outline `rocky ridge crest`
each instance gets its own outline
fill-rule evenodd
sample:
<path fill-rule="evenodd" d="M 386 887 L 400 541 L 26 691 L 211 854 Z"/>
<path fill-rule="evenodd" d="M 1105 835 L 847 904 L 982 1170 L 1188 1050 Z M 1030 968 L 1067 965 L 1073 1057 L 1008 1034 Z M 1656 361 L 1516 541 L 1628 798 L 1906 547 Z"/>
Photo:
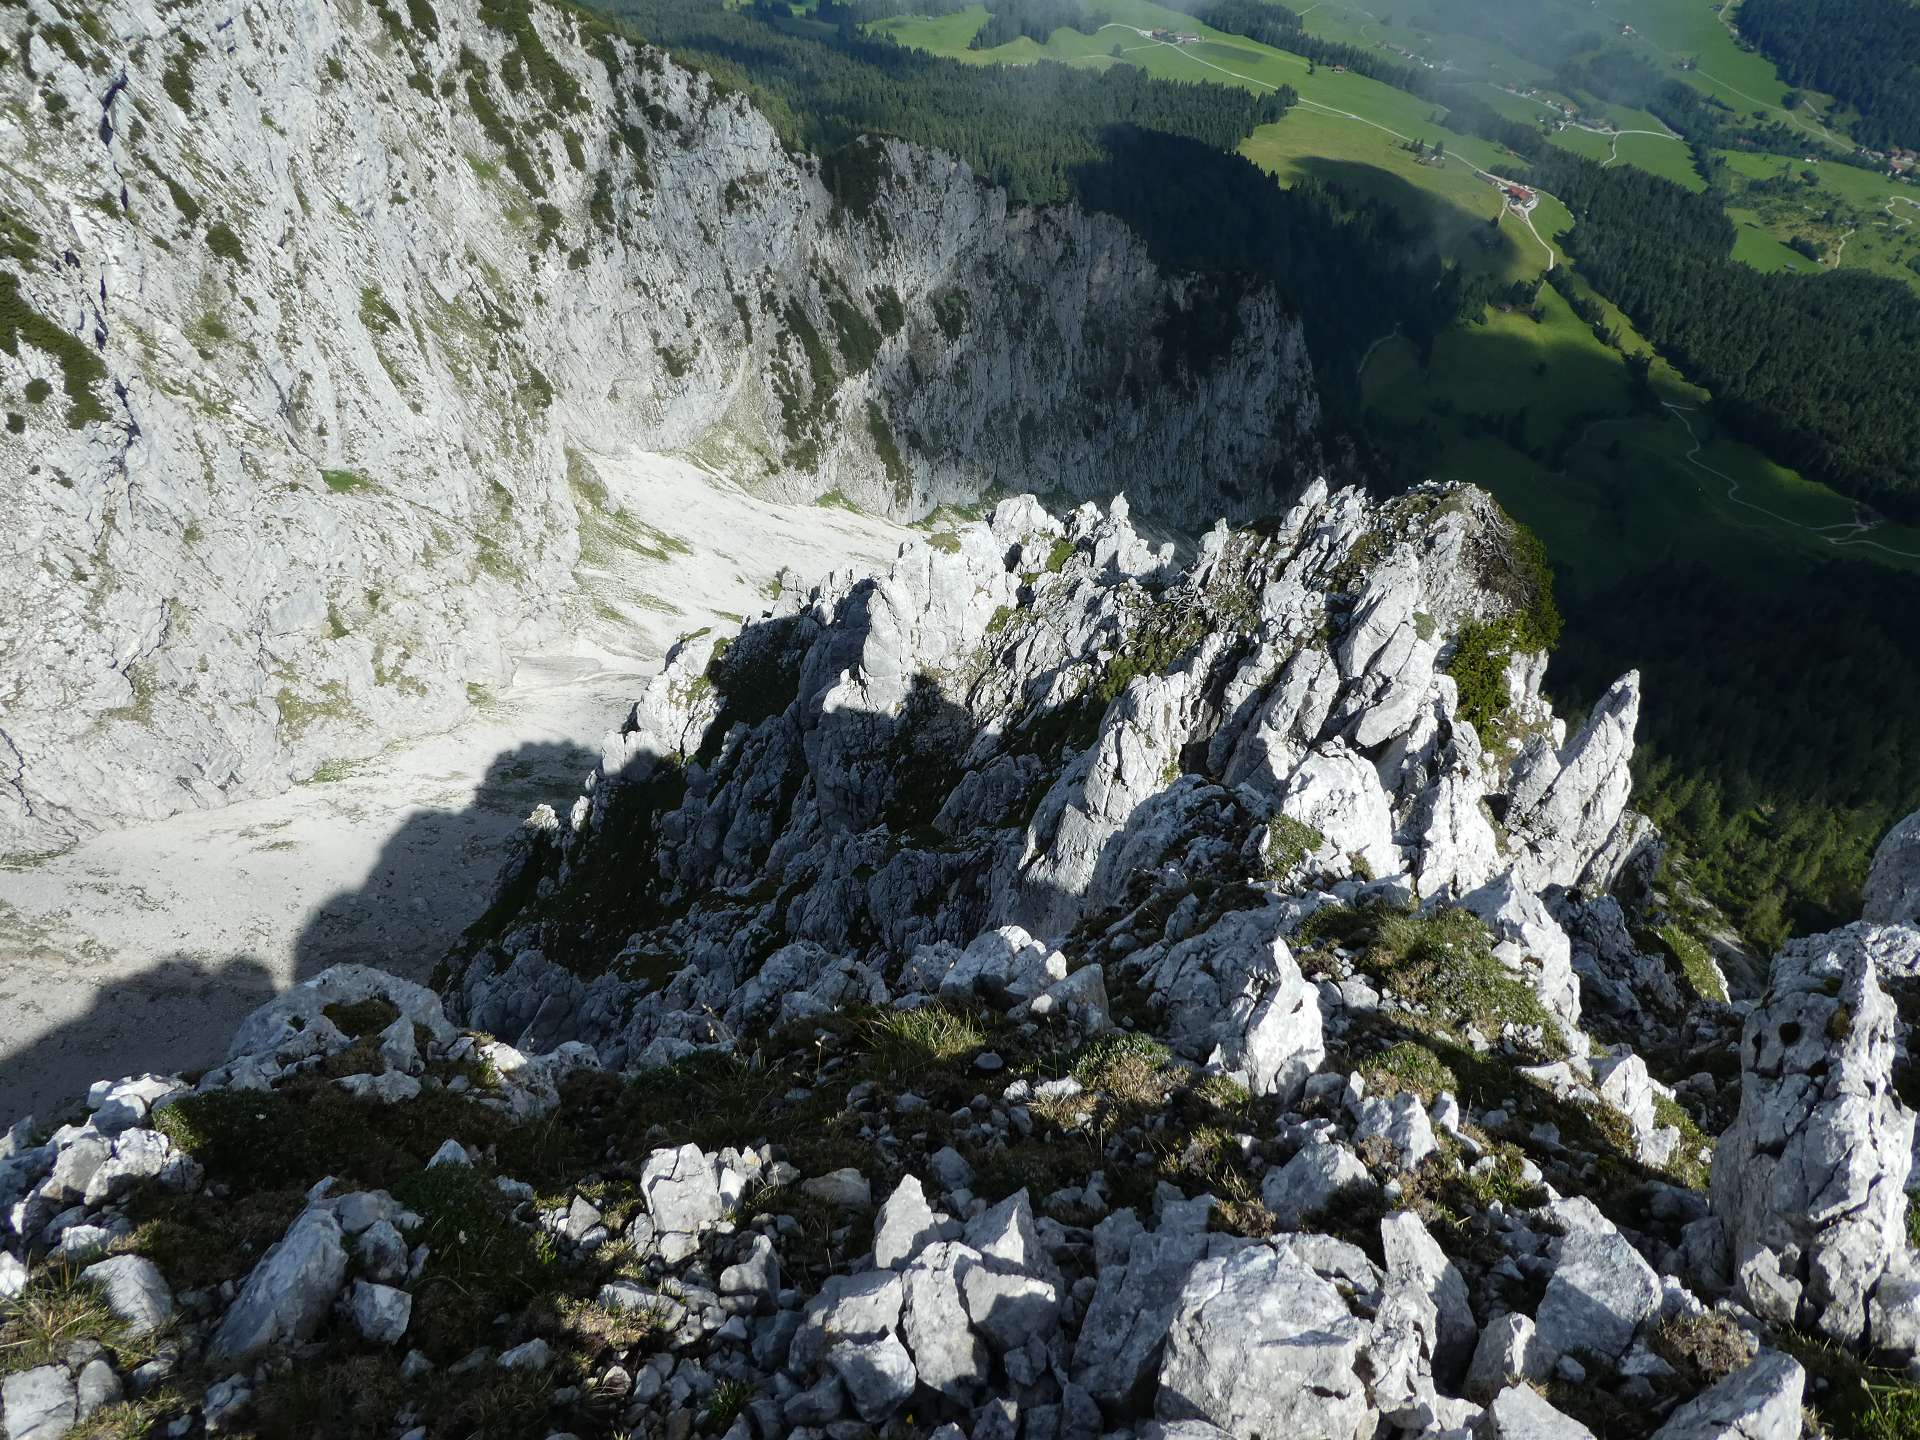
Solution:
<path fill-rule="evenodd" d="M 1627 676 L 1570 737 L 1540 695 L 1543 656 L 1507 653 L 1480 727 L 1460 717 L 1488 636 L 1539 604 L 1512 524 L 1478 491 L 1428 489 L 1383 505 L 1317 485 L 1273 526 L 1211 533 L 1191 557 L 1143 541 L 1120 502 L 1055 519 L 1027 498 L 1002 502 L 990 521 L 907 545 L 884 577 L 833 576 L 729 637 L 691 636 L 608 741 L 596 783 L 565 815 L 536 811 L 493 914 L 449 964 L 443 998 L 369 968 L 337 966 L 250 1017 L 215 1072 L 102 1083 L 58 1130 L 16 1126 L 0 1154 L 8 1426 L 51 1436 L 81 1414 L 154 1418 L 172 1433 L 827 1436 L 1092 1437 L 1798 1437 L 1803 1420 L 1861 1434 L 1920 1347 L 1920 1287 L 1906 1220 L 1913 1126 L 1899 995 L 1920 973 L 1920 929 L 1888 915 L 1783 950 L 1758 996 L 1653 945 L 1646 930 L 1649 829 L 1626 806 L 1636 687 Z M 84 1302 L 79 1345 L 35 1347 L 33 1315 Z M 1905 893 L 1913 879 L 1897 836 L 1876 865 L 1876 893 Z"/>

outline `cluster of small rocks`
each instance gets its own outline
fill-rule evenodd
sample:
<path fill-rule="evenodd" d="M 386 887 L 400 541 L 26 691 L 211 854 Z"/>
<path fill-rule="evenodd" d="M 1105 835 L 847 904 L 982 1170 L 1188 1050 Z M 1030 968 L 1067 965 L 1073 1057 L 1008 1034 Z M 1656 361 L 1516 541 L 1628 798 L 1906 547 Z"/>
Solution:
<path fill-rule="evenodd" d="M 389 1105 L 412 1102 L 426 1084 L 471 1089 L 467 1078 L 420 1078 L 429 1057 L 450 1064 L 484 1059 L 495 1079 L 476 1099 L 520 1120 L 548 1113 L 559 1101 L 557 1082 L 592 1056 L 582 1046 L 533 1060 L 487 1037 L 457 1033 L 431 990 L 366 966 L 336 966 L 256 1010 L 234 1034 L 227 1062 L 190 1083 L 180 1077 L 143 1076 L 92 1086 L 83 1123 L 61 1125 L 38 1144 L 30 1116 L 15 1121 L 0 1142 L 0 1302 L 19 1299 L 29 1288 L 30 1262 L 71 1274 L 98 1290 L 131 1341 L 153 1336 L 152 1356 L 118 1375 L 98 1342 L 80 1342 L 64 1360 L 8 1377 L 4 1433 L 49 1440 L 106 1403 L 141 1396 L 191 1365 L 206 1373 L 227 1372 L 208 1389 L 199 1420 L 213 1434 L 240 1412 L 267 1370 L 245 1366 L 308 1341 L 325 1323 L 344 1323 L 371 1345 L 397 1345 L 407 1332 L 413 1306 L 407 1286 L 420 1278 L 429 1250 L 406 1239 L 421 1220 L 383 1192 L 340 1192 L 330 1179 L 315 1184 L 301 1213 L 243 1281 L 178 1293 L 152 1260 L 124 1251 L 136 1229 L 122 1206 L 141 1187 L 186 1197 L 203 1189 L 205 1172 L 166 1132 L 165 1111 L 185 1096 L 226 1091 L 266 1091 L 351 1050 L 357 1042 L 331 1018 L 343 1008 L 377 1001 L 398 1014 L 363 1047 L 369 1069 L 340 1075 L 331 1082 L 360 1104 Z M 470 1163 L 462 1148 L 451 1140 L 430 1163 Z M 170 1432 L 189 1434 L 195 1420 L 177 1416 Z"/>

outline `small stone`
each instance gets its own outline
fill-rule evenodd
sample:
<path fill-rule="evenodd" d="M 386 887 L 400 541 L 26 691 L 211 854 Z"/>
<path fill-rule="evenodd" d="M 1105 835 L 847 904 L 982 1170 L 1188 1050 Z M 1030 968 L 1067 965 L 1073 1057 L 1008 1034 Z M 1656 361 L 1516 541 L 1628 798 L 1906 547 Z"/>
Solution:
<path fill-rule="evenodd" d="M 1413 1170 L 1438 1148 L 1429 1116 L 1416 1095 L 1402 1093 L 1385 1099 L 1367 1097 L 1358 1103 L 1354 1140 L 1356 1145 L 1371 1139 L 1383 1140 L 1392 1150 L 1397 1165 L 1404 1170 Z"/>
<path fill-rule="evenodd" d="M 561 1223 L 561 1232 L 569 1239 L 578 1242 L 600 1225 L 601 1212 L 583 1197 L 576 1195 L 572 1200 Z"/>
<path fill-rule="evenodd" d="M 950 1191 L 966 1187 L 971 1183 L 973 1176 L 971 1167 L 958 1151 L 947 1145 L 932 1155 L 928 1160 L 929 1167 L 942 1189 Z"/>
<path fill-rule="evenodd" d="M 919 1178 L 907 1174 L 882 1206 L 876 1221 L 874 1243 L 874 1265 L 880 1269 L 897 1268 L 913 1258 L 924 1246 L 938 1237 L 938 1227 Z"/>
<path fill-rule="evenodd" d="M 396 1343 L 406 1332 L 411 1318 L 412 1297 L 406 1292 L 388 1285 L 357 1280 L 352 1287 L 350 1305 L 351 1315 L 362 1337 L 372 1344 L 389 1345 Z"/>
<path fill-rule="evenodd" d="M 869 1182 L 857 1168 L 848 1167 L 802 1182 L 801 1191 L 812 1198 L 838 1208 L 863 1210 L 871 1207 L 871 1192 Z"/>
<path fill-rule="evenodd" d="M 313 1335 L 345 1278 L 346 1257 L 337 1220 L 326 1210 L 312 1207 L 297 1217 L 281 1241 L 255 1266 L 212 1339 L 207 1356 L 215 1363 L 245 1361 L 271 1345 L 303 1342 Z"/>
<path fill-rule="evenodd" d="M 1796 1440 L 1800 1433 L 1802 1401 L 1806 1375 L 1801 1364 L 1788 1355 L 1769 1351 L 1674 1411 L 1653 1440 Z"/>
<path fill-rule="evenodd" d="M 1479 1433 L 1483 1440 L 1596 1440 L 1591 1431 L 1555 1408 L 1535 1391 L 1525 1386 L 1515 1386 L 1500 1393 L 1489 1406 L 1484 1424 Z"/>
<path fill-rule="evenodd" d="M 360 1074 L 340 1077 L 335 1083 L 349 1093 L 353 1098 L 383 1104 L 395 1104 L 417 1099 L 422 1090 L 421 1082 L 403 1071 L 391 1070 L 376 1075 Z"/>
<path fill-rule="evenodd" d="M 676 1264 L 692 1256 L 699 1247 L 698 1236 L 719 1223 L 729 1208 L 720 1190 L 714 1163 L 695 1145 L 654 1151 L 643 1167 L 640 1184 L 651 1218 L 653 1241 L 666 1263 Z"/>
<path fill-rule="evenodd" d="M 765 1235 L 755 1235 L 749 1243 L 747 1254 L 737 1263 L 724 1269 L 719 1278 L 719 1291 L 722 1296 L 746 1296 L 754 1298 L 762 1310 L 771 1310 L 780 1287 L 780 1269 L 773 1243 Z"/>
<path fill-rule="evenodd" d="M 1552 1247 L 1553 1272 L 1535 1317 L 1539 1342 L 1553 1358 L 1575 1351 L 1589 1351 L 1615 1362 L 1626 1352 L 1640 1326 L 1658 1313 L 1662 1295 L 1659 1278 L 1640 1254 L 1589 1199 L 1578 1197 L 1553 1203 L 1553 1218 L 1566 1232 Z"/>
<path fill-rule="evenodd" d="M 1471 1399 L 1487 1401 L 1504 1389 L 1526 1380 L 1544 1378 L 1545 1368 L 1534 1348 L 1535 1328 L 1533 1320 L 1521 1313 L 1498 1316 L 1483 1329 L 1474 1351 L 1464 1387 L 1464 1394 Z"/>
<path fill-rule="evenodd" d="M 857 1343 L 841 1342 L 832 1346 L 827 1353 L 827 1363 L 840 1380 L 860 1417 L 871 1425 L 886 1420 L 911 1398 L 916 1386 L 916 1374 L 911 1357 L 899 1339 L 889 1331 L 877 1339 Z"/>
<path fill-rule="evenodd" d="M 0 1385 L 0 1415 L 4 1415 L 7 1440 L 56 1440 L 75 1424 L 77 1405 L 75 1386 L 63 1365 L 47 1365 L 7 1375 Z"/>
<path fill-rule="evenodd" d="M 843 1391 L 838 1375 L 829 1372 L 815 1385 L 789 1397 L 783 1407 L 784 1418 L 790 1426 L 813 1426 L 824 1425 L 840 1417 L 844 1409 Z"/>
<path fill-rule="evenodd" d="M 251 1400 L 251 1392 L 240 1375 L 235 1375 L 220 1381 L 209 1387 L 202 1404 L 203 1418 L 209 1433 L 220 1433 L 228 1427 L 228 1422 L 237 1417 Z"/>
<path fill-rule="evenodd" d="M 364 1272 L 372 1279 L 383 1284 L 394 1284 L 407 1276 L 409 1265 L 408 1246 L 398 1230 L 389 1220 L 381 1219 L 365 1229 L 360 1235 L 355 1247 L 355 1253 Z"/>
<path fill-rule="evenodd" d="M 534 1338 L 503 1352 L 496 1362 L 499 1368 L 513 1370 L 543 1370 L 551 1361 L 551 1349 L 544 1339 Z"/>
<path fill-rule="evenodd" d="M 669 1331 L 678 1329 L 688 1315 L 688 1307 L 678 1299 L 631 1281 L 617 1280 L 603 1285 L 598 1293 L 598 1303 L 609 1310 L 649 1312 L 657 1317 L 662 1328 Z"/>
<path fill-rule="evenodd" d="M 109 1306 L 119 1318 L 127 1322 L 129 1335 L 144 1336 L 167 1322 L 175 1312 L 174 1300 L 164 1275 L 152 1261 L 131 1254 L 116 1256 L 89 1266 L 81 1272 L 81 1279 L 100 1288 Z"/>
<path fill-rule="evenodd" d="M 457 1140 L 448 1139 L 437 1149 L 427 1163 L 427 1169 L 448 1164 L 466 1166 L 471 1166 L 473 1162 L 468 1152 Z"/>
<path fill-rule="evenodd" d="M 1043 1340 L 1059 1327 L 1060 1289 L 1053 1282 L 1029 1275 L 1010 1273 L 980 1265 L 969 1265 L 960 1272 L 960 1288 L 965 1309 L 974 1329 L 987 1338 L 994 1349 L 1005 1353 L 1036 1338 Z"/>
<path fill-rule="evenodd" d="M 995 1073 L 1003 1069 L 1005 1063 L 1000 1055 L 992 1051 L 984 1051 L 975 1057 L 973 1064 L 976 1069 L 984 1073 Z"/>
<path fill-rule="evenodd" d="M 99 1409 L 122 1399 L 124 1392 L 123 1384 L 110 1363 L 104 1359 L 97 1357 L 86 1362 L 80 1369 L 76 1384 L 76 1421 L 83 1422 Z"/>
<path fill-rule="evenodd" d="M 1356 1190 L 1371 1189 L 1372 1180 L 1365 1164 L 1347 1147 L 1337 1142 L 1307 1144 L 1284 1165 L 1268 1171 L 1261 1184 L 1262 1201 L 1284 1229 L 1297 1228 L 1306 1218 L 1329 1207 L 1349 1188 Z"/>

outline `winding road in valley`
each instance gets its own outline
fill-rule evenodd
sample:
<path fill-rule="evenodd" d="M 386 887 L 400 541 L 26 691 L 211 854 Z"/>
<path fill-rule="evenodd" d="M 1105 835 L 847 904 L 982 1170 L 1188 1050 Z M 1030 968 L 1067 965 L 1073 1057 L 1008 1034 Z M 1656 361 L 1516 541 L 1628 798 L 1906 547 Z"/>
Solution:
<path fill-rule="evenodd" d="M 1865 547 L 1907 560 L 1920 560 L 1920 554 L 1864 537 L 1876 527 L 1868 521 L 1856 520 L 1823 526 L 1807 525 L 1742 497 L 1740 480 L 1699 459 L 1705 444 L 1686 417 L 1696 409 L 1663 401 L 1664 406 L 1686 430 L 1692 445 L 1684 458 L 1688 464 L 1725 484 L 1725 498 L 1732 504 L 1764 516 L 1772 521 L 1816 536 L 1835 548 Z M 1127 49 L 1165 48 L 1177 51 L 1195 64 L 1260 88 L 1275 92 L 1282 87 L 1229 69 L 1192 53 L 1188 47 L 1154 39 L 1151 32 L 1112 22 L 1099 28 L 1124 30 L 1147 42 Z M 1296 102 L 1306 109 L 1363 124 L 1410 145 L 1414 139 L 1378 122 L 1301 96 Z M 1644 135 L 1683 143 L 1685 138 L 1670 131 L 1613 130 L 1576 123 L 1574 127 L 1613 138 L 1608 164 L 1618 161 L 1618 139 L 1627 135 Z M 1515 213 L 1547 254 L 1547 270 L 1552 271 L 1558 260 L 1553 247 L 1535 228 L 1530 207 L 1506 206 L 1503 211 Z M 1449 153 L 1443 158 L 1448 164 L 1457 160 L 1478 178 L 1500 187 L 1515 183 Z M 1356 373 L 1362 374 L 1376 350 L 1398 333 L 1397 329 L 1374 340 L 1362 357 Z M 1889 214 L 1895 201 L 1920 208 L 1920 202 L 1897 197 L 1888 201 Z M 1277 52 L 1307 69 L 1307 61 Z M 1530 187 L 1538 194 L 1557 199 L 1538 187 Z"/>
<path fill-rule="evenodd" d="M 1828 544 L 1837 547 L 1866 547 L 1909 560 L 1920 560 L 1920 553 L 1905 550 L 1863 537 L 1874 528 L 1871 523 L 1859 520 L 1816 526 L 1797 521 L 1742 497 L 1740 493 L 1741 483 L 1737 478 L 1698 459 L 1704 447 L 1704 443 L 1686 416 L 1697 412 L 1697 407 L 1687 407 L 1664 401 L 1664 406 L 1685 429 L 1691 442 L 1691 447 L 1684 458 L 1692 466 L 1727 484 L 1726 499 L 1731 503 L 1763 515 L 1778 523 L 1819 537 Z"/>

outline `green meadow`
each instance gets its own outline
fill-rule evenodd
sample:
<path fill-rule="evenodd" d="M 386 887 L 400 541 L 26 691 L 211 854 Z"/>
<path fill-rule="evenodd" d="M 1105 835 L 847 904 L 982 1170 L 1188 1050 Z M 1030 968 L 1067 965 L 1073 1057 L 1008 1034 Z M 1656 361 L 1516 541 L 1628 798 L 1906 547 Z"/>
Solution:
<path fill-rule="evenodd" d="M 1861 269 L 1901 280 L 1920 291 L 1920 185 L 1830 160 L 1814 162 L 1736 151 L 1721 151 L 1728 173 L 1728 212 L 1741 230 L 1735 256 L 1763 270 L 1816 270 L 1816 263 L 1788 248 L 1786 242 L 1800 237 L 1811 241 L 1819 248 L 1825 266 Z M 1749 188 L 1754 182 L 1786 183 L 1785 193 L 1771 193 Z"/>
<path fill-rule="evenodd" d="M 1429 461 L 1423 477 L 1482 483 L 1542 535 L 1570 592 L 1593 593 L 1670 558 L 1694 559 L 1752 575 L 1788 557 L 1847 555 L 1920 569 L 1920 531 L 1888 526 L 1848 535 L 1855 508 L 1844 498 L 1720 434 L 1705 409 L 1708 397 L 1655 356 L 1646 392 L 1636 394 L 1624 355 L 1651 352 L 1628 319 L 1573 274 L 1572 289 L 1597 307 L 1616 343 L 1604 343 L 1551 286 L 1542 286 L 1532 314 L 1497 307 L 1440 335 L 1425 366 L 1405 339 L 1387 339 L 1372 352 L 1361 379 L 1369 419 Z M 1132 63 L 1163 79 L 1294 89 L 1301 101 L 1280 123 L 1259 127 L 1240 150 L 1286 185 L 1317 178 L 1393 205 L 1453 261 L 1502 285 L 1568 264 L 1558 241 L 1575 222 L 1558 200 L 1542 194 L 1528 226 L 1480 173 L 1514 168 L 1500 147 L 1447 129 L 1444 108 L 1363 76 L 1310 66 L 1302 56 L 1212 29 L 1149 0 L 1109 0 L 1110 24 L 1090 36 L 1070 29 L 981 51 L 967 48 L 987 16 L 981 5 L 944 17 L 897 17 L 868 27 L 905 44 L 974 64 L 1024 64 L 1045 58 L 1086 68 Z M 1611 24 L 1633 23 L 1637 42 L 1671 58 L 1697 56 L 1708 75 L 1688 77 L 1748 113 L 1773 108 L 1783 90 L 1767 61 L 1740 49 L 1710 9 L 1662 0 L 1609 0 Z M 1473 38 L 1384 25 L 1343 0 L 1303 8 L 1312 31 L 1353 44 L 1387 43 L 1497 79 L 1474 92 L 1507 117 L 1529 124 L 1547 112 L 1539 102 L 1503 88 L 1543 84 L 1538 68 Z M 1706 188 L 1686 145 L 1649 113 L 1542 89 L 1542 98 L 1572 100 L 1586 121 L 1660 133 L 1608 135 L 1569 126 L 1553 142 L 1602 162 L 1634 165 L 1697 191 Z M 1736 208 L 1737 257 L 1766 270 L 1814 268 L 1783 242 L 1794 234 L 1790 216 Z M 1829 162 L 1818 167 L 1821 209 L 1881 207 L 1905 186 Z M 1856 231 L 1844 262 L 1895 268 L 1895 244 L 1864 244 Z M 1727 153 L 1736 186 L 1782 164 L 1779 158 Z M 1202 43 L 1180 47 L 1151 40 L 1153 28 L 1193 31 Z M 1445 145 L 1445 162 L 1418 159 L 1410 141 Z M 1903 234 L 1920 247 L 1920 206 Z"/>

